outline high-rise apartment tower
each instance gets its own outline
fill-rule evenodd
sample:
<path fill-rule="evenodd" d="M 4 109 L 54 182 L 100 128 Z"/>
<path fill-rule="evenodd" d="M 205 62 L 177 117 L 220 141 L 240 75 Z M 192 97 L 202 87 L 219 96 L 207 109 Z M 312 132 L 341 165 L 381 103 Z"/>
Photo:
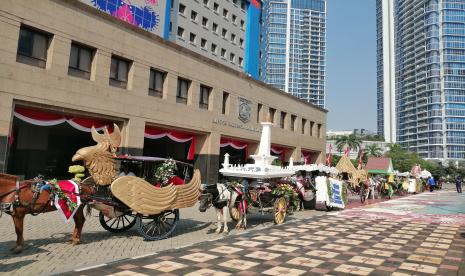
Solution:
<path fill-rule="evenodd" d="M 384 50 L 385 43 L 378 43 L 378 53 L 394 55 L 394 76 L 390 73 L 389 77 L 379 70 L 387 67 L 378 65 L 378 71 L 383 77 L 378 77 L 378 87 L 386 87 L 386 78 L 390 83 L 395 82 L 394 88 L 382 89 L 383 93 L 394 93 L 395 103 L 395 130 L 391 130 L 391 135 L 395 135 L 397 143 L 409 150 L 416 152 L 423 158 L 444 160 L 465 158 L 465 0 L 405 0 L 383 1 L 377 0 L 377 10 L 381 10 L 386 6 L 386 2 L 393 2 L 392 16 L 394 22 L 393 35 L 388 33 L 389 39 L 394 46 L 394 52 Z M 384 12 L 379 12 L 378 31 L 385 26 L 391 15 Z M 379 119 L 381 113 L 385 119 L 387 111 L 384 109 L 378 113 Z M 386 130 L 386 121 L 378 120 L 383 123 Z M 378 104 L 379 109 L 387 106 Z M 384 94 L 381 98 L 385 99 L 389 97 Z M 383 38 L 386 33 L 382 31 Z"/>
<path fill-rule="evenodd" d="M 326 0 L 321 0 L 263 0 L 262 19 L 261 56 L 260 79 L 265 82 L 309 102 L 321 107 L 325 107 L 326 29 Z"/>

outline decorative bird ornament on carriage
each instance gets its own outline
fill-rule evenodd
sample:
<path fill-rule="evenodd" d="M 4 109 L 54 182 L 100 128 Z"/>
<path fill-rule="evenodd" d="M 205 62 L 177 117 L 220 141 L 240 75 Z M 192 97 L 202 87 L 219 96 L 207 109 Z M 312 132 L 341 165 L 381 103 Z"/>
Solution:
<path fill-rule="evenodd" d="M 121 132 L 117 125 L 114 125 L 112 134 L 105 128 L 103 134 L 98 133 L 92 126 L 92 138 L 98 144 L 79 149 L 72 158 L 73 162 L 82 161 L 90 176 L 82 181 L 76 179 L 63 181 L 45 180 L 40 177 L 20 182 L 17 176 L 5 174 L 0 174 L 0 214 L 4 212 L 12 216 L 17 236 L 17 241 L 13 251 L 19 253 L 24 249 L 23 222 L 26 214 L 34 215 L 59 209 L 63 212 L 64 207 L 67 211 L 67 220 L 74 219 L 75 227 L 70 242 L 77 245 L 80 241 L 82 229 L 85 219 L 83 208 L 87 205 L 99 210 L 100 222 L 105 229 L 112 232 L 126 231 L 137 223 L 138 231 L 146 240 L 156 240 L 165 238 L 171 234 L 175 228 L 179 219 L 179 209 L 194 206 L 199 198 L 201 180 L 200 171 L 195 169 L 189 183 L 168 183 L 164 187 L 159 187 L 147 181 L 153 174 L 153 170 L 146 170 L 157 164 L 170 161 L 164 158 L 128 156 L 117 158 L 115 154 L 121 143 Z M 140 176 L 118 176 L 116 162 L 120 159 L 136 163 L 145 168 Z M 175 163 L 192 167 L 191 165 L 175 161 Z M 64 189 L 69 186 L 73 189 Z"/>

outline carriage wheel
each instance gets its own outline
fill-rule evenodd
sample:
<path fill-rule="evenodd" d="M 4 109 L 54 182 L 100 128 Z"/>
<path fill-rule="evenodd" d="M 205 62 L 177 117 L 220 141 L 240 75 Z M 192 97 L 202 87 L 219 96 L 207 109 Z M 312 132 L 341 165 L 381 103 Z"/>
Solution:
<path fill-rule="evenodd" d="M 362 184 L 360 187 L 360 195 L 361 203 L 364 203 L 366 199 L 367 194 L 368 192 L 364 185 Z"/>
<path fill-rule="evenodd" d="M 134 226 L 136 222 L 136 216 L 130 213 L 125 213 L 119 216 L 112 218 L 108 218 L 101 212 L 99 212 L 99 221 L 103 228 L 109 232 L 118 233 L 128 230 Z"/>
<path fill-rule="evenodd" d="M 147 240 L 153 241 L 163 239 L 169 236 L 174 230 L 178 222 L 179 218 L 179 209 L 174 210 L 166 211 L 156 215 L 145 216 L 141 214 L 137 214 L 137 225 L 139 234 Z"/>
<path fill-rule="evenodd" d="M 235 204 L 229 207 L 229 211 L 231 219 L 236 222 L 239 221 L 241 215 L 238 206 L 239 203 L 236 202 Z"/>
<path fill-rule="evenodd" d="M 287 202 L 285 198 L 283 197 L 281 197 L 277 199 L 274 204 L 274 215 L 275 213 L 274 220 L 275 224 L 280 224 L 284 222 L 286 216 L 287 210 Z"/>

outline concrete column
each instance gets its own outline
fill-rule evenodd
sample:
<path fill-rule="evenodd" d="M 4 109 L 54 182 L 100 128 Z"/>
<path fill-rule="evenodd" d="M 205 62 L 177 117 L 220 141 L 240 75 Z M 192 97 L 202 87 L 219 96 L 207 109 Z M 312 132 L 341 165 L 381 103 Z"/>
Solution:
<path fill-rule="evenodd" d="M 171 73 L 167 73 L 165 80 L 163 92 L 163 99 L 166 100 L 171 103 L 175 103 L 176 101 L 177 81 L 177 76 Z"/>
<path fill-rule="evenodd" d="M 202 183 L 212 184 L 217 183 L 218 179 L 218 171 L 220 168 L 219 160 L 220 146 L 220 139 L 221 135 L 217 132 L 212 132 L 212 133 L 204 135 L 197 136 L 196 154 L 196 158 L 195 162 L 194 167 L 200 170 L 202 175 Z"/>
<path fill-rule="evenodd" d="M 135 117 L 123 123 L 124 125 L 121 131 L 122 133 L 122 144 L 121 148 L 122 154 L 139 155 L 143 155 L 144 140 L 145 124 L 145 120 Z"/>
<path fill-rule="evenodd" d="M 13 102 L 13 98 L 9 95 L 4 93 L 0 93 L 0 172 L 6 172 L 7 168 L 8 152 L 8 139 L 12 123 Z"/>
<path fill-rule="evenodd" d="M 187 104 L 196 108 L 200 107 L 199 106 L 200 92 L 200 83 L 196 81 L 192 81 L 190 86 L 189 88 L 188 99 Z"/>

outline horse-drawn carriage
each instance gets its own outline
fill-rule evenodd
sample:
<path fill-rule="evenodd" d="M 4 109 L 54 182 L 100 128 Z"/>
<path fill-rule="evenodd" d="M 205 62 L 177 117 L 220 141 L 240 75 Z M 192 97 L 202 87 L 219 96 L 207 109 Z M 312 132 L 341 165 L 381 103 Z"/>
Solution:
<path fill-rule="evenodd" d="M 73 162 L 82 161 L 91 176 L 82 181 L 72 180 L 75 190 L 65 191 L 58 185 L 61 181 L 28 180 L 20 182 L 16 176 L 0 174 L 0 212 L 6 212 L 12 216 L 16 227 L 17 239 L 15 251 L 20 252 L 23 248 L 23 222 L 25 214 L 36 214 L 55 210 L 59 207 L 56 202 L 65 201 L 68 206 L 76 206 L 71 212 L 76 225 L 70 241 L 74 244 L 79 243 L 82 229 L 85 219 L 83 211 L 84 205 L 89 205 L 100 211 L 99 217 L 101 225 L 107 230 L 113 232 L 121 232 L 129 229 L 137 223 L 139 232 L 146 240 L 156 240 L 164 238 L 171 234 L 176 226 L 179 219 L 179 209 L 194 206 L 199 199 L 201 178 L 199 170 L 194 170 L 189 182 L 184 185 L 182 180 L 174 184 L 162 174 L 163 185 L 156 186 L 153 182 L 154 167 L 167 159 L 147 157 L 132 157 L 126 156 L 115 158 L 115 153 L 121 142 L 121 134 L 118 126 L 114 125 L 114 131 L 110 134 L 106 128 L 104 134 L 100 134 L 92 127 L 92 137 L 98 145 L 82 148 L 71 158 Z M 138 176 L 133 175 L 119 176 L 117 166 L 119 160 L 138 164 L 139 171 Z M 71 197 L 80 199 L 78 204 L 69 201 Z M 188 166 L 183 162 L 169 161 L 181 166 Z"/>
<path fill-rule="evenodd" d="M 139 234 L 148 240 L 159 240 L 167 237 L 174 231 L 179 219 L 179 208 L 194 206 L 197 199 L 200 181 L 199 173 L 194 174 L 193 182 L 186 184 L 190 179 L 193 169 L 191 164 L 164 158 L 141 156 L 119 156 L 114 158 L 121 167 L 129 168 L 129 172 L 134 172 L 134 176 L 119 178 L 113 182 L 125 184 L 117 184 L 109 189 L 105 187 L 98 187 L 96 194 L 88 197 L 88 204 L 99 211 L 99 222 L 105 230 L 116 233 L 125 231 L 136 225 Z M 169 174 L 174 175 L 168 179 L 163 186 L 156 175 L 157 170 L 166 165 L 178 169 L 178 174 L 183 174 L 183 179 L 176 175 L 174 171 Z M 173 188 L 182 189 L 184 185 L 190 189 L 182 190 L 182 195 L 178 194 L 178 201 L 182 197 L 183 202 L 173 203 Z M 170 185 L 171 189 L 165 189 Z"/>
<path fill-rule="evenodd" d="M 262 125 L 262 132 L 258 154 L 249 156 L 255 161 L 254 164 L 236 165 L 229 164 L 229 154 L 225 155 L 223 166 L 219 171 L 223 177 L 223 183 L 220 183 L 208 186 L 204 189 L 200 198 L 200 210 L 205 211 L 208 206 L 215 206 L 218 214 L 218 227 L 217 232 L 219 233 L 221 228 L 220 221 L 223 215 L 224 228 L 224 232 L 228 232 L 225 215 L 228 210 L 232 219 L 238 222 L 235 228 L 246 228 L 247 224 L 246 217 L 247 213 L 274 213 L 274 223 L 279 224 L 283 223 L 292 205 L 293 198 L 298 199 L 296 191 L 286 178 L 292 176 L 295 172 L 289 167 L 284 168 L 280 166 L 272 165 L 273 160 L 277 158 L 270 154 L 271 145 L 270 141 L 271 137 L 271 129 L 272 123 L 264 122 Z"/>

